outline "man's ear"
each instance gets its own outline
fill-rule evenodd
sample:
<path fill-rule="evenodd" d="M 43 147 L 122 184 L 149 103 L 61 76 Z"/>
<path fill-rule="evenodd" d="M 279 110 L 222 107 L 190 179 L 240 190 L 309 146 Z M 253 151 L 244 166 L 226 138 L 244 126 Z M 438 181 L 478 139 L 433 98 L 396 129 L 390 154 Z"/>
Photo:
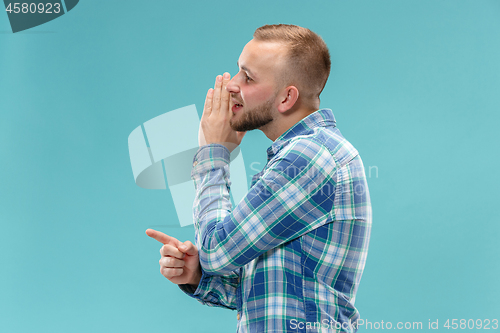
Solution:
<path fill-rule="evenodd" d="M 294 86 L 289 86 L 285 88 L 284 88 L 280 94 L 278 95 L 280 102 L 278 106 L 278 110 L 281 114 L 289 110 L 295 105 L 297 101 L 299 96 L 299 92 L 297 88 Z"/>

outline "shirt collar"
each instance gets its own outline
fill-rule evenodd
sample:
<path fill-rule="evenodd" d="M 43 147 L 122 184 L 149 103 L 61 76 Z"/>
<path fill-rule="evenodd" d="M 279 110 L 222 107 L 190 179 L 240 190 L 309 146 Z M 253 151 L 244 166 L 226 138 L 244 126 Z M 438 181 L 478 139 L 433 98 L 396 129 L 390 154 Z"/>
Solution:
<path fill-rule="evenodd" d="M 335 127 L 336 123 L 333 112 L 329 109 L 321 109 L 316 111 L 305 117 L 294 125 L 275 140 L 271 146 L 267 150 L 268 160 L 272 158 L 288 141 L 297 136 L 311 134 L 315 128 L 331 126 Z"/>

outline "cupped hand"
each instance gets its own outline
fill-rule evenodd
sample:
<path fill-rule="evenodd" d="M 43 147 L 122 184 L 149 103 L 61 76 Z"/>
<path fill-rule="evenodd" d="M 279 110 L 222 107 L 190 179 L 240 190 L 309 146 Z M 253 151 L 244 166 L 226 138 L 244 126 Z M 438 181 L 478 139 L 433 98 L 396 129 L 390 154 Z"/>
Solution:
<path fill-rule="evenodd" d="M 230 74 L 225 72 L 223 76 L 218 75 L 213 89 L 211 88 L 208 90 L 205 102 L 203 114 L 201 119 L 199 135 L 199 142 L 200 146 L 205 144 L 216 143 L 224 145 L 231 151 L 235 149 L 241 142 L 246 132 L 240 132 L 233 130 L 230 126 L 230 120 L 232 116 L 232 112 L 230 109 L 230 93 L 225 89 L 230 80 Z"/>

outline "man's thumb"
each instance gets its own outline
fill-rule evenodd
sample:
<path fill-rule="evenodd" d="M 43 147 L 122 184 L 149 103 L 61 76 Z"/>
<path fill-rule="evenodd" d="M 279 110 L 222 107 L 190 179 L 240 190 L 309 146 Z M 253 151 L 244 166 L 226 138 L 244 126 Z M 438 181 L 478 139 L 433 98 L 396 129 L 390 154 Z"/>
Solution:
<path fill-rule="evenodd" d="M 195 255 L 199 252 L 198 251 L 195 245 L 190 241 L 187 241 L 178 247 L 178 248 L 180 251 L 186 254 L 191 255 Z"/>

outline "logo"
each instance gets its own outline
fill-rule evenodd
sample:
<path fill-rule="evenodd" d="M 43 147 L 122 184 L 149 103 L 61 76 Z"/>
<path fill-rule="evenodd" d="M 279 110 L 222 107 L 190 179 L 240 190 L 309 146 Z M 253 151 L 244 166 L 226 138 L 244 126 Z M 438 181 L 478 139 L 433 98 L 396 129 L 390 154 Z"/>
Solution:
<path fill-rule="evenodd" d="M 193 158 L 199 147 L 198 139 L 200 120 L 195 105 L 190 105 L 182 108 L 167 112 L 148 121 L 134 129 L 128 137 L 128 146 L 132 170 L 136 184 L 142 188 L 151 189 L 169 189 L 170 191 L 180 226 L 183 227 L 193 224 L 193 203 L 195 196 L 194 184 L 191 179 L 191 171 L 193 164 Z M 242 154 L 238 146 L 231 154 L 230 166 L 231 178 L 231 197 L 233 204 L 239 202 L 248 192 L 247 175 Z"/>
<path fill-rule="evenodd" d="M 55 19 L 63 15 L 71 10 L 78 4 L 79 0 L 48 0 L 44 1 L 34 0 L 27 0 L 27 2 L 19 2 L 8 0 L 4 0 L 5 7 L 13 33 L 29 29 L 40 25 Z"/>

